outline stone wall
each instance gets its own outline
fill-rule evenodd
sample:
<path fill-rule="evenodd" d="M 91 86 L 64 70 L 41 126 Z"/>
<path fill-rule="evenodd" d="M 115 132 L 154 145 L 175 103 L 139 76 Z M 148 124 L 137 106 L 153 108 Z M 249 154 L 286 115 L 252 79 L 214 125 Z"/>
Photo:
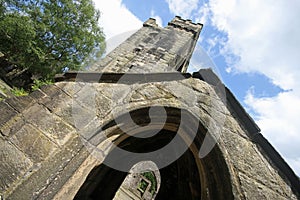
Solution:
<path fill-rule="evenodd" d="M 72 199 L 92 168 L 101 163 L 99 156 L 93 157 L 84 144 L 85 139 L 96 132 L 99 128 L 115 119 L 114 113 L 124 113 L 124 102 L 128 102 L 125 107 L 130 111 L 156 105 L 184 109 L 191 113 L 198 118 L 211 135 L 217 134 L 215 130 L 222 130 L 216 145 L 220 150 L 229 171 L 233 194 L 235 199 L 296 199 L 289 185 L 279 176 L 276 168 L 272 166 L 256 145 L 249 138 L 246 133 L 216 94 L 212 86 L 198 79 L 189 78 L 178 81 L 159 81 L 137 85 L 133 84 L 91 83 L 75 82 L 61 82 L 51 86 L 44 87 L 26 97 L 9 99 L 1 103 L 1 112 L 6 114 L 1 115 L 1 135 L 0 139 L 1 157 L 0 168 L 2 177 L 0 184 L 2 195 L 5 199 L 26 199 L 37 198 L 52 199 L 56 195 L 65 199 Z M 97 144 L 104 156 L 108 148 L 106 142 L 98 138 L 101 144 Z M 129 93 L 122 92 L 134 87 Z M 191 105 L 191 98 L 195 101 Z"/>

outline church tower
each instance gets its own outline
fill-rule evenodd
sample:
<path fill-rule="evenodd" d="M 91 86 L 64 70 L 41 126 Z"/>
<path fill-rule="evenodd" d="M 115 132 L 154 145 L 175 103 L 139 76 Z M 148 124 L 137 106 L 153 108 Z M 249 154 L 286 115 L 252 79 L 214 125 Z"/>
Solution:
<path fill-rule="evenodd" d="M 142 28 L 140 29 L 129 38 L 110 53 L 99 63 L 92 67 L 92 71 L 111 72 L 138 72 L 142 73 L 151 72 L 170 72 L 172 69 L 181 72 L 186 72 L 187 68 L 202 27 L 202 23 L 194 24 L 189 20 L 185 20 L 177 16 L 164 28 L 160 27 L 156 24 L 155 19 L 150 18 L 144 23 Z"/>

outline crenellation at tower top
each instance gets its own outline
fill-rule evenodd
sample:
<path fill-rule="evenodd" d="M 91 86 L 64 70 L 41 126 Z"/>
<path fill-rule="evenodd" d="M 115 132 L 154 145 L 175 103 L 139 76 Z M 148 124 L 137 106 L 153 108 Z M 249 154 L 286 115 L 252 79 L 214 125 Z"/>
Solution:
<path fill-rule="evenodd" d="M 183 19 L 179 16 L 176 16 L 172 21 L 168 23 L 168 27 L 169 26 L 176 28 L 182 29 L 187 31 L 190 32 L 194 33 L 195 36 L 198 37 L 200 33 L 203 26 L 203 24 L 199 23 L 193 23 L 191 20 L 187 19 Z"/>
<path fill-rule="evenodd" d="M 157 23 L 156 24 L 156 19 L 152 18 L 149 18 L 148 20 L 143 23 L 143 27 L 159 27 Z"/>

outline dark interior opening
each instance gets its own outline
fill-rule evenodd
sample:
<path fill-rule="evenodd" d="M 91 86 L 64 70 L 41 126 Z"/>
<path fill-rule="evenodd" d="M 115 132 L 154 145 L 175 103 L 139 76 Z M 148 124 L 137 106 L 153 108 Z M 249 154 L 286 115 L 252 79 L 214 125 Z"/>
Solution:
<path fill-rule="evenodd" d="M 160 170 L 161 178 L 161 186 L 155 199 L 200 199 L 201 191 L 201 186 L 199 173 L 192 152 L 188 149 L 181 157 L 174 162 Z M 121 185 L 127 174 L 126 172 L 122 172 L 111 168 L 103 164 L 94 168 L 90 173 L 85 182 L 81 187 L 74 199 L 87 199 L 91 200 L 96 199 L 107 200 L 111 200 Z M 118 146 L 128 151 L 135 152 L 148 152 L 156 150 L 164 146 L 172 140 L 175 134 L 174 132 L 163 130 L 151 138 L 143 138 L 130 137 L 121 142 Z"/>

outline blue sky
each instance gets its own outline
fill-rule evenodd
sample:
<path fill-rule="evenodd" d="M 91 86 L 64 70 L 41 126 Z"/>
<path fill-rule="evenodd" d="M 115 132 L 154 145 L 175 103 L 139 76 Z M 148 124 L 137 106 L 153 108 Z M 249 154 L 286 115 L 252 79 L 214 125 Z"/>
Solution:
<path fill-rule="evenodd" d="M 137 30 L 150 17 L 156 18 L 158 24 L 165 26 L 176 15 L 204 24 L 197 47 L 205 51 L 216 67 L 219 75 L 226 85 L 234 94 L 255 120 L 261 129 L 262 133 L 286 160 L 298 175 L 300 175 L 300 125 L 299 121 L 300 117 L 300 68 L 300 21 L 300 1 L 296 0 L 287 1 L 283 0 L 272 1 L 246 0 L 242 1 L 234 0 L 153 0 L 94 0 L 96 6 L 102 13 L 100 21 L 108 40 L 113 37 L 128 31 Z M 196 62 L 192 62 L 192 66 L 189 71 L 199 70 Z"/>

